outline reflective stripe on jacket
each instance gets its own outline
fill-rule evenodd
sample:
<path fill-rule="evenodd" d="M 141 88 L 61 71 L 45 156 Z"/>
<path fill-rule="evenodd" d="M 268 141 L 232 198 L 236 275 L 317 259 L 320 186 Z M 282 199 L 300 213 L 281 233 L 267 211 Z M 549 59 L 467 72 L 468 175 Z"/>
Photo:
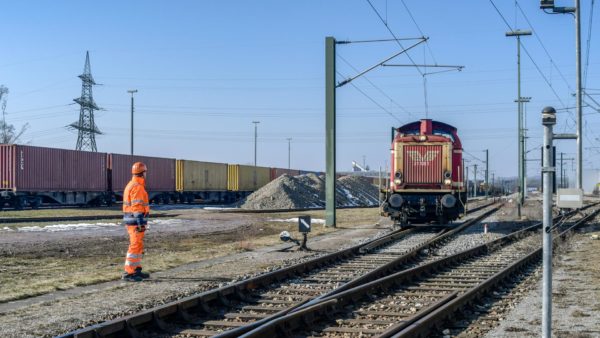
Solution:
<path fill-rule="evenodd" d="M 147 223 L 147 215 L 150 211 L 149 204 L 148 195 L 145 189 L 145 180 L 143 177 L 133 176 L 131 180 L 125 188 L 123 195 L 123 201 L 124 223 L 130 225 L 143 225 Z"/>

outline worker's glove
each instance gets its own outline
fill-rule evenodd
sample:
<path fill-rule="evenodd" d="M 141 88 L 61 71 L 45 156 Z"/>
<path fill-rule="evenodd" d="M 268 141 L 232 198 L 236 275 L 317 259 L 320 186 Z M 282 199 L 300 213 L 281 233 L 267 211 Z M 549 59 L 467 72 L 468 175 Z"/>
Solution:
<path fill-rule="evenodd" d="M 138 214 L 136 218 L 137 224 L 136 231 L 139 232 L 143 232 L 146 230 L 145 223 L 146 223 L 145 220 L 144 214 Z"/>

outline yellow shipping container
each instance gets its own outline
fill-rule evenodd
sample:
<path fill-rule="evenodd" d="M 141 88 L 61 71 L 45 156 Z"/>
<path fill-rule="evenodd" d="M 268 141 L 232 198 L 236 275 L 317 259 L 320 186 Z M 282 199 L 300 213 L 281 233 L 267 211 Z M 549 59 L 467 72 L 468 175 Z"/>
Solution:
<path fill-rule="evenodd" d="M 255 191 L 270 182 L 270 168 L 266 167 L 258 167 L 234 164 L 229 164 L 228 169 L 228 190 L 233 191 Z"/>
<path fill-rule="evenodd" d="M 180 192 L 183 191 L 227 191 L 227 175 L 228 165 L 224 163 L 218 163 L 184 160 L 176 160 L 176 190 Z"/>

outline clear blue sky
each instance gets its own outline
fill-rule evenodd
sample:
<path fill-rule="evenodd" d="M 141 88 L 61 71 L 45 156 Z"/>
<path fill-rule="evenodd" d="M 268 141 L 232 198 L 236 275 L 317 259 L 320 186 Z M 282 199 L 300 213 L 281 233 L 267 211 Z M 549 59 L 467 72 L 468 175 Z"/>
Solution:
<path fill-rule="evenodd" d="M 340 40 L 391 39 L 390 33 L 366 0 L 324 1 L 13 1 L 2 4 L 2 52 L 0 56 L 0 83 L 8 87 L 7 121 L 18 126 L 27 122 L 32 126 L 23 138 L 35 145 L 74 149 L 77 135 L 64 127 L 78 119 L 79 107 L 71 100 L 81 95 L 81 80 L 86 51 L 90 51 L 92 74 L 101 85 L 94 87 L 94 99 L 103 110 L 96 113 L 96 122 L 104 134 L 97 137 L 98 151 L 129 153 L 130 98 L 127 89 L 136 89 L 135 149 L 138 154 L 245 164 L 254 162 L 254 120 L 258 120 L 258 165 L 287 167 L 288 136 L 292 138 L 292 167 L 313 170 L 324 170 L 324 37 L 333 36 Z M 464 71 L 427 75 L 428 117 L 457 126 L 470 162 L 480 164 L 473 156 L 484 159 L 483 149 L 490 149 L 490 168 L 499 176 L 516 176 L 516 39 L 504 37 L 509 29 L 490 1 L 400 1 L 370 0 L 397 38 L 428 36 L 430 41 L 408 52 L 415 63 L 465 65 Z M 353 82 L 368 98 L 350 84 L 338 89 L 338 170 L 350 170 L 351 160 L 366 161 L 373 169 L 388 163 L 390 128 L 425 117 L 424 80 L 416 68 L 378 68 Z M 510 1 L 493 1 L 512 28 L 534 29 L 536 35 L 521 40 L 535 63 L 522 51 L 522 95 L 533 97 L 527 106 L 528 150 L 541 145 L 540 111 L 543 106 L 575 107 L 575 24 L 571 15 L 548 15 L 539 10 L 539 1 Z M 399 45 L 392 43 L 338 45 L 337 66 L 341 75 L 349 76 L 378 62 L 399 50 Z M 596 4 L 587 71 L 589 93 L 600 93 L 599 35 L 599 9 Z M 584 147 L 600 147 L 600 113 L 585 107 Z M 582 0 L 582 54 L 585 67 L 591 0 Z M 574 109 L 559 114 L 558 132 L 574 132 Z M 585 168 L 598 167 L 599 149 L 585 149 Z M 575 142 L 561 141 L 559 150 L 574 158 Z M 528 172 L 532 177 L 539 174 L 539 165 L 531 161 Z M 411 63 L 407 56 L 399 56 L 393 63 Z M 557 0 L 557 6 L 572 6 L 574 2 Z M 532 158 L 540 158 L 538 149 L 527 154 Z M 552 58 L 548 57 L 538 38 Z"/>

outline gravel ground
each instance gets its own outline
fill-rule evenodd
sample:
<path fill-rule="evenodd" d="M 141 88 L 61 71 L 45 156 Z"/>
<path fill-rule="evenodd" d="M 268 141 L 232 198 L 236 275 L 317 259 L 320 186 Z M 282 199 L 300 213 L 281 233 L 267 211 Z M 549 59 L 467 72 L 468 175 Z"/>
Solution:
<path fill-rule="evenodd" d="M 291 265 L 317 255 L 321 255 L 338 248 L 353 245 L 389 231 L 369 225 L 354 229 L 344 229 L 333 234 L 309 239 L 309 247 L 315 251 L 308 252 L 296 251 L 282 252 L 277 250 L 290 245 L 285 244 L 203 261 L 160 272 L 154 273 L 151 280 L 140 283 L 129 283 L 118 281 L 98 284 L 94 286 L 72 289 L 66 291 L 20 301 L 0 304 L 0 337 L 51 337 L 86 326 L 153 307 L 183 297 L 243 279 L 281 267 Z"/>
<path fill-rule="evenodd" d="M 388 231 L 384 220 L 380 226 L 366 225 L 351 229 L 346 229 L 309 239 L 309 245 L 315 252 L 276 251 L 290 245 L 285 244 L 257 249 L 185 265 L 153 274 L 153 280 L 137 283 L 127 283 L 116 281 L 62 291 L 11 303 L 0 303 L 0 337 L 49 337 L 165 303 L 169 301 L 299 262 L 330 251 L 355 244 Z M 555 304 L 556 336 L 561 337 L 600 337 L 597 320 L 600 309 L 600 269 L 595 268 L 600 247 L 600 240 L 589 240 L 590 234 L 575 236 L 575 243 L 564 259 L 558 260 L 555 278 Z M 43 232 L 5 232 L 0 237 L 0 252 L 28 253 L 37 251 L 39 255 L 57 250 L 63 245 L 76 241 L 84 246 L 88 243 L 96 243 L 98 238 L 107 243 L 117 236 L 123 236 L 121 228 L 115 232 L 109 227 L 93 231 Z M 193 231 L 224 231 L 245 224 L 252 215 L 224 215 L 197 210 L 182 210 L 186 224 L 175 226 L 155 226 L 153 231 L 161 231 L 165 237 L 172 233 L 183 234 Z M 487 219 L 488 234 L 483 234 L 483 225 L 473 227 L 464 235 L 455 239 L 454 249 L 439 251 L 437 255 L 442 256 L 506 234 L 517 220 L 516 209 L 513 201 L 495 215 Z M 516 337 L 539 336 L 539 319 L 531 317 L 531 310 L 537 303 L 525 301 L 516 307 L 521 309 L 521 313 L 513 313 L 495 330 L 487 337 Z M 538 213 L 539 203 L 533 200 L 523 212 L 527 219 Z M 231 228 L 223 229 L 223 224 L 231 224 Z M 535 299 L 537 290 L 530 296 Z M 315 185 L 320 184 L 311 177 Z"/>
<path fill-rule="evenodd" d="M 600 240 L 592 239 L 593 235 L 600 236 L 600 217 L 597 217 L 593 225 L 574 235 L 567 246 L 555 254 L 553 273 L 553 290 L 552 329 L 554 337 L 600 337 L 600 273 L 600 269 L 597 264 L 600 250 Z M 488 333 L 485 337 L 489 338 L 504 337 L 541 337 L 541 318 L 542 312 L 541 295 L 542 289 L 541 276 L 541 268 L 535 276 L 538 280 L 514 309 L 496 328 Z"/>
<path fill-rule="evenodd" d="M 245 200 L 240 203 L 241 208 L 246 209 L 258 210 L 263 209 L 287 209 L 310 208 L 325 207 L 325 181 L 323 177 L 311 173 L 306 175 L 292 176 L 284 174 L 250 195 Z M 336 206 L 375 206 L 379 203 L 378 188 L 370 182 L 365 177 L 355 176 L 345 176 L 337 179 L 336 190 Z"/>

